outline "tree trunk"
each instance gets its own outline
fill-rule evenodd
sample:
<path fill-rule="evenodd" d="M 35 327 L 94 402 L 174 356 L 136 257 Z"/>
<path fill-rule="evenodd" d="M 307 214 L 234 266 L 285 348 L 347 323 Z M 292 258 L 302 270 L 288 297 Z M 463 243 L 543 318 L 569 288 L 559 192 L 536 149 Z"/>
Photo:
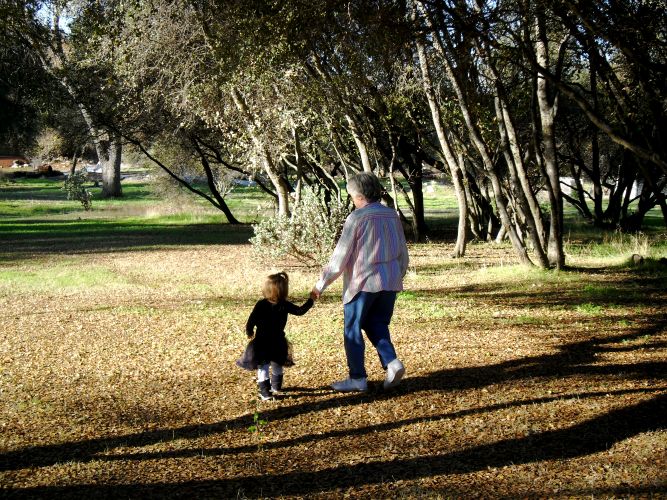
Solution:
<path fill-rule="evenodd" d="M 520 214 L 528 227 L 528 234 L 541 267 L 548 267 L 549 263 L 545 248 L 545 232 L 543 227 L 541 210 L 534 194 L 528 178 L 513 122 L 500 95 L 494 99 L 499 130 L 510 177 L 511 186 L 515 201 L 515 211 Z M 496 82 L 500 90 L 500 82 Z"/>
<path fill-rule="evenodd" d="M 429 65 L 424 44 L 419 36 L 415 39 L 420 65 L 424 90 L 431 113 L 432 120 L 437 134 L 443 156 L 450 172 L 457 200 L 459 212 L 457 238 L 452 256 L 456 258 L 464 256 L 467 242 L 466 233 L 468 214 L 467 202 L 456 159 L 445 132 L 441 115 L 431 80 Z M 413 5 L 413 20 L 417 19 L 417 6 Z"/>
<path fill-rule="evenodd" d="M 467 99 L 463 91 L 461 82 L 457 76 L 440 37 L 440 32 L 434 29 L 431 33 L 436 48 L 442 57 L 445 73 L 457 96 L 458 103 L 471 139 L 481 156 L 485 171 L 491 182 L 499 214 L 503 225 L 508 233 L 513 246 L 522 264 L 533 264 L 528 254 L 525 244 L 520 238 L 510 218 L 507 208 L 507 204 L 498 175 L 487 146 L 482 137 L 479 127 L 470 110 Z M 421 0 L 413 0 L 413 13 L 418 10 L 423 11 L 423 6 Z M 430 29 L 433 25 L 427 18 L 427 23 Z M 449 36 L 445 29 L 442 35 Z"/>
<path fill-rule="evenodd" d="M 93 119 L 91 115 L 83 104 L 78 103 L 78 107 L 86 124 L 98 158 L 98 162 L 102 168 L 102 198 L 122 197 L 120 171 L 122 156 L 122 144 L 121 137 L 114 132 L 107 132 L 109 139 L 108 141 L 103 140 L 103 132 L 95 126 Z M 66 81 L 62 83 L 69 91 L 72 98 L 76 100 L 76 94 Z"/>
<path fill-rule="evenodd" d="M 601 222 L 603 214 L 603 209 L 602 205 L 603 199 L 603 195 L 601 179 L 600 164 L 599 129 L 591 125 L 591 177 L 593 180 L 593 194 L 595 219 Z M 599 107 L 597 85 L 597 69 L 591 61 L 590 74 L 590 85 L 593 104 L 593 110 L 597 115 L 599 112 Z M 594 59 L 593 50 L 589 51 L 589 61 Z"/>
<path fill-rule="evenodd" d="M 108 152 L 105 158 L 100 160 L 102 167 L 102 198 L 114 198 L 122 196 L 121 181 L 120 175 L 121 167 L 122 144 L 121 139 L 117 135 L 113 134 L 109 143 Z"/>
<path fill-rule="evenodd" d="M 260 153 L 262 165 L 275 188 L 278 198 L 278 215 L 289 217 L 290 213 L 289 204 L 289 196 L 290 188 L 283 176 L 277 172 L 270 154 L 263 147 Z"/>
<path fill-rule="evenodd" d="M 537 94 L 542 134 L 543 154 L 550 208 L 550 227 L 547 253 L 550 265 L 560 269 L 565 266 L 565 257 L 563 249 L 563 209 L 559 171 L 557 160 L 555 138 L 555 117 L 557 113 L 558 101 L 558 94 L 550 95 L 549 83 L 543 75 L 537 74 Z M 538 17 L 536 21 L 536 55 L 539 66 L 549 67 L 548 43 L 544 18 Z"/>
<path fill-rule="evenodd" d="M 363 171 L 368 173 L 372 173 L 372 169 L 370 160 L 368 155 L 368 151 L 360 130 L 355 120 L 348 114 L 346 114 L 345 117 L 350 127 L 351 132 L 359 152 L 360 157 Z"/>
<path fill-rule="evenodd" d="M 261 138 L 256 131 L 262 129 L 261 124 L 256 121 L 251 113 L 245 100 L 238 89 L 233 89 L 232 96 L 234 103 L 243 116 L 246 123 L 246 128 L 253 141 L 261 162 L 263 168 L 274 186 L 278 199 L 278 216 L 290 216 L 289 203 L 289 194 L 290 188 L 283 176 L 279 174 L 269 153 Z"/>
<path fill-rule="evenodd" d="M 199 155 L 202 166 L 206 175 L 209 189 L 215 200 L 214 205 L 224 213 L 227 219 L 230 224 L 241 224 L 234 216 L 225 201 L 223 196 L 217 186 L 215 180 L 214 175 L 209 162 L 197 139 L 194 137 L 190 137 L 191 142 Z"/>
<path fill-rule="evenodd" d="M 69 175 L 71 176 L 75 174 L 76 170 L 76 167 L 80 156 L 76 151 L 72 159 L 72 163 L 70 169 Z M 82 155 L 83 153 L 83 147 L 82 149 Z"/>

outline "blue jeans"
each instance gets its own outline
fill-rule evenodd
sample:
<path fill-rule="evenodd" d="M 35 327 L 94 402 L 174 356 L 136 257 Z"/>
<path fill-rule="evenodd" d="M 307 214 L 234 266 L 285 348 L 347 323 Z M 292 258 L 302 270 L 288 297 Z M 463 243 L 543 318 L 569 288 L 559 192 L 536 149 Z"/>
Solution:
<path fill-rule="evenodd" d="M 361 291 L 350 302 L 344 305 L 344 342 L 350 378 L 367 378 L 364 361 L 365 344 L 362 333 L 362 328 L 377 351 L 382 365 L 385 369 L 390 362 L 397 358 L 395 350 L 390 337 L 389 326 L 393 313 L 396 296 L 396 292 L 392 291 L 368 292 Z"/>

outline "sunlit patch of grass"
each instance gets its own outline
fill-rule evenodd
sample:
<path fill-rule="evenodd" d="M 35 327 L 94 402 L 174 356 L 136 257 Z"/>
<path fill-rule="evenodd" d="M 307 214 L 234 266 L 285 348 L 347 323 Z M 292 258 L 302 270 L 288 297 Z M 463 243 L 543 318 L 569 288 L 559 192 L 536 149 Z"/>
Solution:
<path fill-rule="evenodd" d="M 148 217 L 148 221 L 158 221 L 162 224 L 167 225 L 207 224 L 213 224 L 222 222 L 221 218 L 223 217 L 222 213 L 178 213 L 174 214 L 165 215 L 161 214 L 153 214 Z M 136 218 L 135 222 L 139 222 Z"/>
<path fill-rule="evenodd" d="M 577 240 L 567 240 L 564 245 L 569 264 L 601 267 L 605 266 L 634 265 L 631 261 L 631 256 L 637 254 L 644 258 L 645 265 L 667 256 L 667 239 L 664 233 L 643 233 L 603 232 L 599 231 L 582 236 Z"/>
<path fill-rule="evenodd" d="M 213 295 L 216 291 L 211 285 L 202 283 L 185 283 L 177 285 L 178 292 L 187 295 L 197 297 L 204 297 Z M 204 308 L 206 304 L 200 300 L 191 303 L 190 306 L 195 307 Z"/>
<path fill-rule="evenodd" d="M 128 284 L 124 278 L 116 274 L 106 267 L 88 264 L 84 268 L 71 265 L 66 262 L 60 262 L 43 267 L 11 269 L 0 269 L 0 288 L 13 293 L 19 291 L 51 291 L 55 289 L 62 290 L 97 288 Z"/>
<path fill-rule="evenodd" d="M 400 292 L 397 296 L 397 300 L 400 301 L 410 302 L 418 299 L 418 295 L 416 292 L 408 291 L 402 291 L 404 292 Z"/>
<path fill-rule="evenodd" d="M 0 200 L 0 217 L 7 218 L 50 216 L 63 214 L 78 210 L 77 206 L 74 202 L 68 201 L 22 201 Z"/>
<path fill-rule="evenodd" d="M 502 283 L 505 290 L 534 292 L 536 287 L 540 287 L 546 285 L 555 285 L 575 282 L 582 278 L 575 273 L 543 269 L 536 266 L 512 265 L 502 266 L 485 267 L 472 274 L 475 280 L 481 284 L 488 283 Z"/>
<path fill-rule="evenodd" d="M 148 316 L 153 315 L 158 313 L 155 308 L 146 305 L 138 304 L 136 305 L 125 305 L 116 307 L 115 310 L 118 313 L 132 314 L 142 316 Z"/>
<path fill-rule="evenodd" d="M 551 272 L 536 267 L 520 265 L 507 265 L 503 266 L 495 266 L 483 267 L 473 274 L 481 281 L 492 281 L 515 282 L 524 281 L 527 279 L 532 279 L 543 280 L 551 278 Z"/>
<path fill-rule="evenodd" d="M 586 297 L 593 300 L 600 301 L 612 301 L 621 298 L 625 300 L 635 299 L 637 295 L 635 292 L 627 289 L 620 290 L 619 288 L 609 286 L 593 284 L 585 284 L 582 290 L 582 297 Z"/>
<path fill-rule="evenodd" d="M 602 306 L 596 304 L 590 303 L 583 303 L 585 304 L 580 304 L 575 307 L 576 311 L 584 314 L 593 316 L 597 316 L 601 315 L 604 309 Z"/>
<path fill-rule="evenodd" d="M 527 315 L 524 314 L 517 316 L 514 320 L 515 323 L 521 325 L 540 325 L 545 324 L 545 319 L 541 317 L 532 315 Z"/>
<path fill-rule="evenodd" d="M 342 310 L 336 310 L 336 313 L 323 316 L 317 316 L 317 311 L 311 310 L 306 315 L 299 317 L 290 317 L 287 326 L 286 333 L 288 338 L 293 344 L 296 350 L 295 355 L 298 357 L 303 354 L 298 351 L 300 349 L 333 352 L 341 348 L 344 328 Z"/>
<path fill-rule="evenodd" d="M 643 335 L 643 336 L 631 338 L 627 338 L 621 339 L 620 343 L 624 345 L 639 345 L 647 343 L 651 341 L 651 336 L 649 335 Z"/>
<path fill-rule="evenodd" d="M 459 310 L 462 306 L 447 299 L 452 297 L 444 293 L 438 296 L 432 296 L 434 294 L 417 291 L 403 291 L 397 295 L 397 306 L 401 311 L 401 315 L 405 317 L 412 318 L 419 321 L 429 321 L 433 320 L 454 318 L 461 314 Z"/>

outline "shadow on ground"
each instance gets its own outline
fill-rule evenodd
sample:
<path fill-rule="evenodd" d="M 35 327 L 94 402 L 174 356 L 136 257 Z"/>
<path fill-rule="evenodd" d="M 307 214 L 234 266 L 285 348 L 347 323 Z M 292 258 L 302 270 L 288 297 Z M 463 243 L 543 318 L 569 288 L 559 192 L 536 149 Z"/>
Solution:
<path fill-rule="evenodd" d="M 236 497 L 240 492 L 246 496 L 299 495 L 378 484 L 385 481 L 412 480 L 440 475 L 469 473 L 490 468 L 552 460 L 566 460 L 603 451 L 621 441 L 643 433 L 667 428 L 667 385 L 667 361 L 623 364 L 596 364 L 596 357 L 605 351 L 621 348 L 627 350 L 646 348 L 646 344 L 632 346 L 626 342 L 641 338 L 662 346 L 656 337 L 667 330 L 667 315 L 657 315 L 645 319 L 652 325 L 620 335 L 566 344 L 555 354 L 529 357 L 483 366 L 439 370 L 423 376 L 410 377 L 394 391 L 383 391 L 374 385 L 368 394 L 334 394 L 321 388 L 322 399 L 264 411 L 261 416 L 272 422 L 283 421 L 299 415 L 393 398 L 405 393 L 475 389 L 519 379 L 540 379 L 580 375 L 603 376 L 622 376 L 627 379 L 652 380 L 654 387 L 535 398 L 389 422 L 352 429 L 342 429 L 266 443 L 265 448 L 288 448 L 297 444 L 347 436 L 356 436 L 396 429 L 419 422 L 435 421 L 491 412 L 506 408 L 547 403 L 568 397 L 591 398 L 607 395 L 619 397 L 633 393 L 645 393 L 648 398 L 638 403 L 614 409 L 600 416 L 566 427 L 451 452 L 352 465 L 336 465 L 319 471 L 302 471 L 246 476 L 239 478 L 171 483 L 52 486 L 5 489 L 3 493 L 16 497 Z M 196 425 L 104 438 L 21 449 L 0 454 L 0 471 L 46 467 L 65 462 L 111 461 L 115 460 L 138 461 L 201 456 L 220 456 L 251 452 L 255 446 L 202 449 L 198 447 L 167 452 L 121 453 L 109 455 L 109 451 L 121 447 L 143 447 L 172 439 L 193 439 L 234 429 L 245 429 L 253 419 L 250 414 L 209 425 Z M 644 493 L 627 488 L 605 494 L 637 494 Z"/>
<path fill-rule="evenodd" d="M 70 253 L 87 253 L 117 251 L 128 251 L 139 248 L 181 245 L 239 244 L 247 243 L 253 232 L 250 225 L 209 224 L 181 224 L 119 221 L 111 220 L 78 220 L 72 221 L 31 220 L 27 221 L 0 221 L 0 241 L 2 245 L 0 252 L 0 261 L 18 259 L 25 255 L 46 254 L 57 252 Z"/>

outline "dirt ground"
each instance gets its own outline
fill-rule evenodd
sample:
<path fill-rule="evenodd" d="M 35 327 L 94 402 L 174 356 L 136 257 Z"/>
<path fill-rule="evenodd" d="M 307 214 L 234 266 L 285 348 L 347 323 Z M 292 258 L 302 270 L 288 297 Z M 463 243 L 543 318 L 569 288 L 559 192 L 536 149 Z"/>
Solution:
<path fill-rule="evenodd" d="M 366 394 L 335 394 L 328 385 L 345 376 L 339 282 L 307 315 L 289 320 L 287 333 L 294 346 L 297 365 L 286 370 L 284 394 L 272 402 L 257 402 L 254 375 L 233 366 L 246 342 L 242 328 L 269 268 L 254 261 L 247 245 L 205 246 L 41 256 L 0 266 L 0 445 L 0 495 L 7 497 L 241 498 L 276 497 L 340 498 L 563 497 L 598 498 L 667 497 L 667 286 L 664 279 L 626 269 L 577 269 L 559 273 L 525 272 L 511 265 L 513 257 L 471 246 L 467 258 L 454 262 L 438 244 L 411 247 L 411 268 L 397 306 L 391 331 L 397 351 L 408 369 L 405 381 L 392 391 L 382 390 L 383 371 L 371 346 L 367 351 L 370 389 Z M 292 301 L 304 300 L 318 272 L 290 266 Z"/>

